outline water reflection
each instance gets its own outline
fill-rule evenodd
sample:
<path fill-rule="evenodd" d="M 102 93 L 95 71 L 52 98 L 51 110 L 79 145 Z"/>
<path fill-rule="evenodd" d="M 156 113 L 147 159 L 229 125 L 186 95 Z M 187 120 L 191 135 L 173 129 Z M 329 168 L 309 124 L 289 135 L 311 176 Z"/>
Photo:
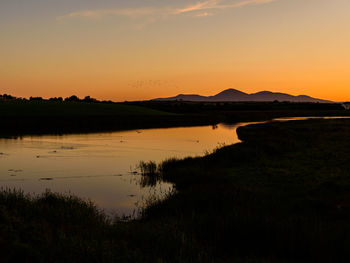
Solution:
<path fill-rule="evenodd" d="M 209 151 L 221 144 L 231 144 L 239 141 L 234 130 L 223 125 L 217 125 L 214 130 L 212 126 L 161 129 L 153 129 L 103 133 L 55 136 L 26 136 L 15 139 L 0 139 L 0 183 L 1 187 L 18 188 L 30 193 L 40 193 L 49 189 L 54 192 L 67 193 L 90 199 L 109 213 L 115 212 L 121 214 L 130 215 L 137 207 L 142 205 L 150 197 L 156 195 L 162 196 L 172 190 L 172 185 L 165 183 L 155 182 L 153 187 L 141 187 L 147 185 L 136 172 L 136 167 L 141 160 L 147 161 L 152 160 L 158 162 L 173 157 L 182 158 L 182 157 L 203 155 L 204 151 Z"/>
<path fill-rule="evenodd" d="M 181 158 L 189 156 L 199 156 L 221 145 L 228 145 L 239 142 L 236 131 L 238 127 L 260 122 L 249 122 L 236 124 L 221 124 L 214 126 L 137 130 L 107 133 L 51 136 L 26 136 L 15 139 L 0 139 L 0 186 L 4 188 L 17 188 L 29 193 L 41 193 L 49 189 L 54 192 L 72 194 L 91 200 L 110 214 L 132 215 L 136 209 L 146 203 L 149 198 L 157 196 L 165 196 L 173 190 L 171 184 L 156 181 L 150 184 L 137 173 L 136 169 L 140 161 L 154 161 L 158 163 L 171 157 Z M 275 121 L 305 120 L 311 117 L 281 118 Z M 347 117 L 325 117 L 329 118 L 349 118 Z"/>

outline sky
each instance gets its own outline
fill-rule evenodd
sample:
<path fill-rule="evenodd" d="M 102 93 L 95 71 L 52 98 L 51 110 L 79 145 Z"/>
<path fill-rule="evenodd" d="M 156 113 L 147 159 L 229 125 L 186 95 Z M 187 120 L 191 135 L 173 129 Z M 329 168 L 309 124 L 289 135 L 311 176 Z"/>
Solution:
<path fill-rule="evenodd" d="M 127 0 L 0 0 L 0 94 L 5 93 L 20 97 L 38 96 L 47 97 L 76 95 L 80 97 L 88 96 L 116 101 L 139 100 L 172 96 L 182 93 L 187 94 L 213 95 L 225 89 L 232 88 L 251 93 L 266 90 L 296 95 L 305 94 L 315 97 L 338 101 L 350 100 L 350 0 L 344 0 Z"/>

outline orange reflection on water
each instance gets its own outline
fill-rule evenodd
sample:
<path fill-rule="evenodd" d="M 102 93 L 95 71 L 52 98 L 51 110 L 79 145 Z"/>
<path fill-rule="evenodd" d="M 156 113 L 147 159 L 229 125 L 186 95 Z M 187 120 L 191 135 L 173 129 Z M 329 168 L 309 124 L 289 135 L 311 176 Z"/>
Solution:
<path fill-rule="evenodd" d="M 26 192 L 35 193 L 40 193 L 48 189 L 55 192 L 75 194 L 83 198 L 88 198 L 109 212 L 116 212 L 129 215 L 149 196 L 156 193 L 162 195 L 173 189 L 170 184 L 160 183 L 154 188 L 144 188 L 140 187 L 139 175 L 132 174 L 139 162 L 152 160 L 158 162 L 173 157 L 182 158 L 182 157 L 203 155 L 205 151 L 210 151 L 219 145 L 226 144 L 232 144 L 238 141 L 236 130 L 237 125 L 219 125 L 215 127 L 210 126 L 177 128 L 137 130 L 116 132 L 57 136 L 26 136 L 20 139 L 0 139 L 0 187 L 22 189 Z"/>

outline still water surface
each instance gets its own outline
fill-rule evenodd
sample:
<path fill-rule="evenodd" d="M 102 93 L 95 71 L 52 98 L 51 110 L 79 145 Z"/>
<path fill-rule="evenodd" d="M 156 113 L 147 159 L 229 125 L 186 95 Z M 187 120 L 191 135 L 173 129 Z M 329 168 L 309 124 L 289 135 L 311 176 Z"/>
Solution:
<path fill-rule="evenodd" d="M 73 194 L 85 199 L 89 199 L 102 208 L 109 214 L 132 215 L 141 207 L 148 198 L 154 195 L 161 197 L 172 191 L 172 184 L 159 182 L 155 187 L 140 187 L 141 176 L 135 172 L 140 161 L 155 161 L 159 163 L 164 160 L 173 157 L 201 156 L 207 151 L 211 151 L 218 146 L 234 144 L 239 142 L 236 131 L 238 127 L 254 123 L 248 122 L 231 125 L 221 124 L 214 126 L 190 127 L 136 130 L 105 133 L 82 134 L 58 136 L 49 135 L 41 136 L 26 136 L 16 139 L 0 139 L 0 187 L 21 189 L 25 192 L 39 194 L 49 189 L 54 192 Z M 279 121 L 304 120 L 311 117 L 299 117 L 297 118 L 285 118 L 275 119 Z M 350 118 L 348 117 L 324 117 L 328 118 Z"/>
<path fill-rule="evenodd" d="M 27 193 L 41 193 L 49 189 L 54 192 L 73 194 L 83 198 L 91 200 L 109 214 L 130 215 L 140 207 L 149 196 L 156 194 L 161 196 L 172 190 L 172 185 L 165 183 L 160 183 L 154 188 L 142 188 L 140 184 L 140 175 L 134 173 L 139 162 L 152 160 L 158 163 L 170 157 L 202 156 L 205 151 L 210 151 L 222 144 L 232 144 L 238 142 L 236 128 L 243 124 L 229 125 L 221 124 L 217 126 L 190 127 L 159 129 L 152 129 L 86 134 L 55 136 L 51 135 L 39 136 L 26 136 L 16 139 L 0 139 L 0 187 L 5 188 L 12 188 L 21 189 Z"/>

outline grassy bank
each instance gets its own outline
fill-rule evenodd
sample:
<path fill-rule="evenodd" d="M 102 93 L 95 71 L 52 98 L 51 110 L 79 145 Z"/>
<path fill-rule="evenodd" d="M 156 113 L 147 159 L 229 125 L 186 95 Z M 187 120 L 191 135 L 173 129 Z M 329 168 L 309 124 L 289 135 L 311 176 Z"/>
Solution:
<path fill-rule="evenodd" d="M 56 194 L 48 192 L 38 196 L 26 195 L 19 191 L 7 190 L 0 190 L 0 240 L 1 262 L 151 262 L 183 262 L 187 262 L 192 256 L 193 250 L 182 245 L 184 233 L 178 232 L 176 224 L 167 226 L 168 222 L 161 219 L 153 220 L 144 219 L 137 221 L 126 222 L 122 220 L 107 218 L 104 213 L 90 202 L 71 196 Z"/>
<path fill-rule="evenodd" d="M 205 116 L 209 119 L 213 119 L 219 122 L 231 122 L 229 123 L 252 121 L 260 121 L 269 120 L 280 117 L 326 116 L 337 116 L 350 115 L 350 112 L 344 109 L 342 105 L 337 103 L 326 104 L 318 103 L 308 103 L 274 102 L 195 102 L 173 101 L 164 102 L 152 101 L 145 101 L 141 102 L 130 102 L 125 104 L 145 107 L 156 110 L 185 115 L 193 114 Z"/>
<path fill-rule="evenodd" d="M 72 101 L 24 100 L 14 100 L 12 101 L 0 101 L 0 116 L 1 120 L 0 131 L 0 136 L 19 136 L 29 134 L 56 134 L 79 133 L 109 131 L 133 129 L 169 127 L 203 125 L 212 125 L 222 122 L 261 121 L 279 117 L 298 116 L 329 116 L 350 115 L 349 111 L 344 110 L 340 104 L 291 103 L 276 102 L 272 103 L 203 103 L 181 102 L 144 102 L 122 103 Z"/>
<path fill-rule="evenodd" d="M 205 157 L 165 161 L 162 166 L 162 180 L 174 183 L 178 193 L 161 202 L 155 202 L 145 210 L 141 220 L 129 222 L 110 222 L 93 205 L 71 197 L 65 197 L 49 194 L 34 198 L 11 192 L 2 192 L 0 196 L 0 229 L 1 246 L 7 253 L 4 261 L 12 261 L 18 254 L 35 262 L 242 262 L 348 262 L 350 258 L 350 135 L 350 120 L 310 120 L 256 125 L 240 128 L 238 132 L 243 143 L 222 148 Z"/>
<path fill-rule="evenodd" d="M 347 262 L 350 258 L 350 223 L 350 179 L 349 175 L 350 161 L 350 120 L 311 120 L 282 123 L 271 123 L 264 125 L 256 125 L 240 128 L 238 132 L 244 143 L 223 148 L 204 158 L 193 158 L 165 163 L 163 168 L 165 180 L 175 183 L 179 194 L 161 206 L 162 213 L 167 214 L 171 213 L 185 215 L 180 224 L 189 238 L 197 241 L 217 260 L 229 261 L 235 259 L 255 258 L 258 260 L 267 260 L 306 262 Z"/>
<path fill-rule="evenodd" d="M 130 105 L 113 103 L 83 102 L 66 102 L 44 101 L 0 101 L 0 115 L 1 121 L 0 132 L 0 136 L 17 136 L 29 134 L 56 134 L 79 133 L 108 131 L 160 127 L 188 126 L 195 125 L 210 124 L 210 120 L 206 118 L 181 115 L 135 105 Z"/>

